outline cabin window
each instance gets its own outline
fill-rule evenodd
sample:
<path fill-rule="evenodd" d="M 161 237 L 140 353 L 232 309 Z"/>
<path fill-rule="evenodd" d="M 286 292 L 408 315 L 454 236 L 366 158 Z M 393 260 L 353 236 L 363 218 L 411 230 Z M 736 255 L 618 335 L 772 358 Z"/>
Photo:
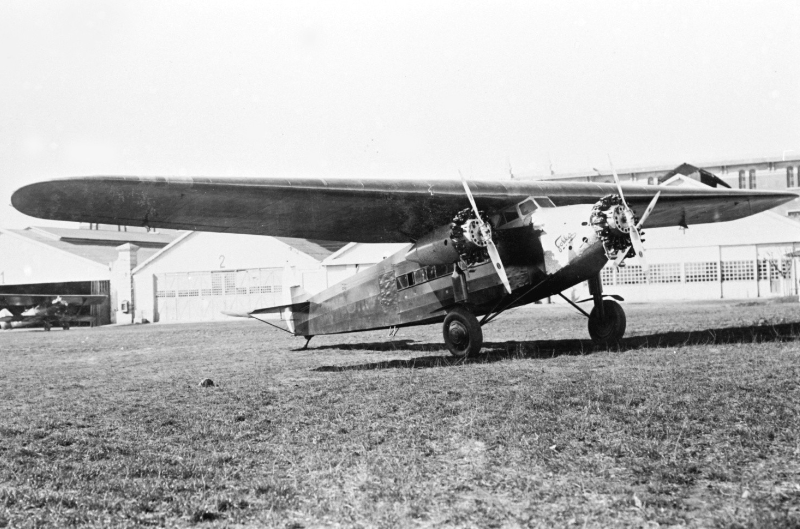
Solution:
<path fill-rule="evenodd" d="M 749 172 L 749 185 L 750 189 L 756 189 L 756 170 L 752 168 Z"/>
<path fill-rule="evenodd" d="M 536 203 L 537 203 L 539 207 L 546 208 L 551 208 L 555 207 L 554 203 L 547 197 L 535 197 Z"/>
<path fill-rule="evenodd" d="M 745 189 L 746 187 L 745 170 L 740 170 L 739 173 L 739 188 L 741 189 Z"/>
<path fill-rule="evenodd" d="M 423 269 L 418 269 L 413 272 L 414 284 L 419 284 L 423 283 L 427 281 L 427 276 L 426 271 L 423 267 Z"/>
<path fill-rule="evenodd" d="M 426 272 L 428 280 L 431 280 L 437 277 L 436 270 L 436 266 L 431 265 L 426 267 Z"/>
<path fill-rule="evenodd" d="M 436 277 L 442 277 L 448 275 L 453 272 L 450 269 L 452 265 L 436 265 L 435 267 Z"/>
<path fill-rule="evenodd" d="M 790 166 L 786 168 L 786 182 L 787 188 L 795 187 L 795 182 L 794 167 Z"/>
<path fill-rule="evenodd" d="M 519 212 L 523 217 L 528 215 L 532 213 L 537 209 L 538 209 L 536 203 L 532 199 L 528 199 L 519 204 Z"/>
<path fill-rule="evenodd" d="M 406 276 L 405 274 L 396 278 L 397 282 L 397 289 L 400 290 L 404 289 L 409 287 L 407 274 Z"/>

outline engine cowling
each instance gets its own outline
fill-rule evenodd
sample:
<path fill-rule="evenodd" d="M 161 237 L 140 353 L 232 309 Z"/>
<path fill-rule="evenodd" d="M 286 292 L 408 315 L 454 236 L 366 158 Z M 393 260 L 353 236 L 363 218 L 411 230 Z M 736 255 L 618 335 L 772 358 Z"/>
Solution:
<path fill-rule="evenodd" d="M 425 265 L 449 264 L 460 261 L 465 261 L 468 265 L 487 260 L 488 254 L 486 249 L 488 242 L 484 239 L 478 222 L 474 216 L 471 209 L 467 208 L 458 213 L 450 224 L 438 228 L 418 240 L 406 254 L 405 258 L 410 261 Z M 482 211 L 481 214 L 484 221 L 490 228 L 489 232 L 491 237 L 495 237 L 488 218 Z"/>

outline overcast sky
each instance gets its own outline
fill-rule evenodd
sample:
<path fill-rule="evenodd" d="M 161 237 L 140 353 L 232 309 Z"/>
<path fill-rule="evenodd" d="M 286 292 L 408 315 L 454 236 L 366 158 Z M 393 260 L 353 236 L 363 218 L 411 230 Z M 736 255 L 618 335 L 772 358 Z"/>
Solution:
<path fill-rule="evenodd" d="M 258 176 L 297 175 L 368 177 L 456 177 L 458 169 L 473 178 L 507 178 L 509 162 L 516 174 L 545 174 L 551 164 L 557 173 L 607 166 L 606 152 L 622 167 L 779 155 L 788 149 L 800 156 L 800 2 L 790 1 L 443 2 L 95 1 L 2 1 L 0 11 L 0 228 L 49 224 L 18 213 L 10 207 L 10 194 L 21 185 L 53 177 L 102 174 Z"/>

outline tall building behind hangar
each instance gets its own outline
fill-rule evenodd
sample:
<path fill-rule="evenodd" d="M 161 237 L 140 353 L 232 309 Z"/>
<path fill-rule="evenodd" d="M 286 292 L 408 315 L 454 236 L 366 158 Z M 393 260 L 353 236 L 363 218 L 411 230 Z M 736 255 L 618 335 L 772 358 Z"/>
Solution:
<path fill-rule="evenodd" d="M 92 326 L 116 322 L 116 312 L 111 310 L 115 303 L 115 295 L 110 286 L 116 261 L 120 258 L 120 246 L 136 244 L 144 256 L 151 256 L 174 240 L 180 233 L 172 231 L 159 232 L 140 230 L 127 231 L 121 228 L 105 229 L 87 225 L 79 229 L 43 227 L 35 227 L 18 230 L 0 228 L 0 290 L 6 293 L 53 294 L 109 294 L 109 300 L 103 304 L 84 308 L 91 317 Z"/>
<path fill-rule="evenodd" d="M 671 166 L 658 166 L 622 169 L 617 171 L 621 181 L 626 182 L 655 185 L 666 183 L 676 175 L 681 175 L 713 187 L 721 186 L 739 189 L 789 190 L 800 194 L 800 156 L 778 156 L 691 164 L 685 163 L 677 167 Z M 598 171 L 588 171 L 563 174 L 554 174 L 535 178 L 541 180 L 614 183 L 613 175 L 608 167 L 603 167 Z M 777 207 L 773 211 L 800 222 L 800 198 Z M 797 154 L 791 150 L 785 154 Z"/>

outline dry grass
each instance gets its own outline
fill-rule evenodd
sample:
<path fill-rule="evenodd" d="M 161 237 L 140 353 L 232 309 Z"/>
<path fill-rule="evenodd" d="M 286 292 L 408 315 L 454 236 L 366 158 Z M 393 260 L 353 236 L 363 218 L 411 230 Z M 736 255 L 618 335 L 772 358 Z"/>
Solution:
<path fill-rule="evenodd" d="M 303 342 L 253 322 L 4 333 L 0 336 L 0 526 L 137 526 L 225 525 L 303 527 L 335 525 L 360 527 L 429 526 L 505 527 L 672 525 L 735 527 L 800 527 L 800 351 L 800 305 L 796 303 L 718 303 L 710 304 L 627 305 L 629 340 L 617 351 L 591 351 L 582 317 L 561 306 L 537 306 L 505 316 L 486 329 L 487 354 L 467 362 L 451 362 L 441 347 L 439 326 L 403 330 L 391 341 L 383 332 L 313 338 L 309 351 L 295 351 Z M 218 386 L 202 389 L 196 383 L 210 377 Z"/>

